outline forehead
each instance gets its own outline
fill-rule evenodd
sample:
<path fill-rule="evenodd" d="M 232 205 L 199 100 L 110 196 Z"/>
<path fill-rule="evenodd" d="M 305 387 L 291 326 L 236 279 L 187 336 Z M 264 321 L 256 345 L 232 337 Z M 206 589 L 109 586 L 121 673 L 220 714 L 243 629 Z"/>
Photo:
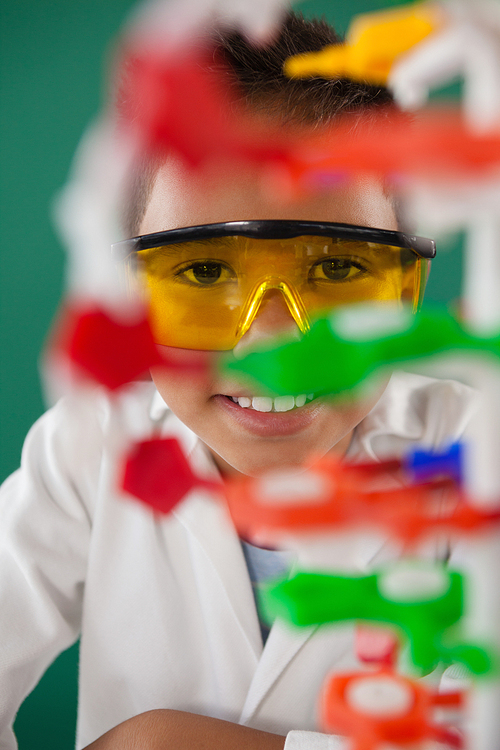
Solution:
<path fill-rule="evenodd" d="M 264 219 L 288 219 L 337 222 L 397 230 L 397 223 L 391 199 L 385 192 L 380 182 L 369 176 L 356 176 L 344 182 L 334 189 L 304 196 L 299 199 L 284 199 L 279 190 L 279 180 L 272 179 L 256 166 L 244 164 L 210 167 L 199 173 L 188 172 L 172 160 L 159 167 L 140 229 L 141 234 L 200 224 L 230 221 Z"/>

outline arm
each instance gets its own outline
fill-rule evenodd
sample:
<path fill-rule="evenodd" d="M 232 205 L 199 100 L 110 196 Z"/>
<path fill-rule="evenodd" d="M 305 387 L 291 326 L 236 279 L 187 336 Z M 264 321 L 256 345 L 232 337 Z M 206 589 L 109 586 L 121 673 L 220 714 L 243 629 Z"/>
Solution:
<path fill-rule="evenodd" d="M 195 748 L 202 750 L 347 750 L 351 743 L 340 737 L 316 732 L 295 730 L 289 732 L 286 737 L 221 720 L 181 711 L 166 709 L 158 709 L 138 715 L 120 724 L 87 746 L 84 750 L 191 750 Z"/>
<path fill-rule="evenodd" d="M 226 721 L 180 711 L 165 709 L 159 709 L 140 714 L 120 724 L 89 745 L 84 750 L 191 750 L 196 747 L 200 750 L 284 750 L 285 737 L 253 729 Z"/>

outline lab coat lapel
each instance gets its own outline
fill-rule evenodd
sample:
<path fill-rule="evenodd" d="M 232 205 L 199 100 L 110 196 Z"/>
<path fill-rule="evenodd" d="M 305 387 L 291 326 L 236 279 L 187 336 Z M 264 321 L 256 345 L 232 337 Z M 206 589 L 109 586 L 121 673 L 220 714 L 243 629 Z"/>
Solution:
<path fill-rule="evenodd" d="M 199 561 L 197 573 L 200 588 L 212 593 L 214 584 L 222 595 L 217 597 L 218 604 L 236 620 L 242 637 L 237 661 L 254 670 L 262 650 L 262 642 L 253 594 L 240 542 L 224 502 L 205 490 L 195 489 L 174 509 L 173 513 L 186 529 L 199 553 L 195 555 Z M 183 424 L 170 412 L 165 415 L 161 430 L 162 436 L 173 435 L 178 439 L 196 475 L 215 481 L 221 477 L 206 449 L 196 435 Z M 217 618 L 222 624 L 225 620 L 222 610 Z M 161 415 L 161 408 L 157 417 Z"/>
<path fill-rule="evenodd" d="M 206 522 L 200 523 L 201 516 L 191 513 L 190 526 L 216 567 L 221 581 L 226 589 L 228 600 L 256 659 L 254 671 L 240 719 L 240 723 L 246 723 L 258 709 L 266 695 L 290 662 L 317 628 L 313 627 L 297 630 L 278 620 L 273 625 L 263 651 L 259 623 L 249 576 L 240 541 L 226 508 L 222 504 L 217 506 L 211 517 L 212 528 Z M 207 456 L 199 442 L 191 453 L 191 460 L 199 471 L 210 471 L 210 464 L 206 463 Z M 218 529 L 223 529 L 223 534 L 217 539 Z M 235 567 L 232 571 L 228 571 L 228 562 Z"/>
<path fill-rule="evenodd" d="M 176 517 L 185 527 L 192 537 L 193 544 L 199 547 L 198 577 L 201 585 L 211 592 L 216 585 L 221 595 L 217 597 L 220 606 L 224 606 L 236 621 L 241 632 L 241 649 L 249 652 L 247 656 L 255 668 L 262 650 L 262 642 L 253 594 L 240 542 L 225 507 L 202 492 L 194 493 L 175 512 Z M 224 623 L 224 614 L 221 610 L 219 620 Z M 239 661 L 243 655 L 240 651 L 238 657 Z"/>
<path fill-rule="evenodd" d="M 239 626 L 242 635 L 240 651 L 237 656 L 239 668 L 246 664 L 253 676 L 249 681 L 249 688 L 239 722 L 248 722 L 283 671 L 316 629 L 316 627 L 293 630 L 285 624 L 277 620 L 272 627 L 263 651 L 262 642 L 254 597 L 240 541 L 225 506 L 210 498 L 205 492 L 193 491 L 173 513 L 190 533 L 203 552 L 204 564 L 200 563 L 200 577 L 206 577 L 214 574 L 225 591 L 223 599 Z M 191 463 L 197 472 L 215 479 L 218 473 L 199 441 L 193 440 L 192 435 L 181 430 L 179 436 Z M 163 426 L 163 435 L 181 425 L 175 425 L 171 423 Z"/>
<path fill-rule="evenodd" d="M 244 724 L 249 723 L 270 690 L 288 665 L 316 630 L 317 626 L 294 629 L 280 620 L 276 620 L 272 627 L 263 652 L 252 681 L 249 690 L 240 718 L 239 723 Z"/>

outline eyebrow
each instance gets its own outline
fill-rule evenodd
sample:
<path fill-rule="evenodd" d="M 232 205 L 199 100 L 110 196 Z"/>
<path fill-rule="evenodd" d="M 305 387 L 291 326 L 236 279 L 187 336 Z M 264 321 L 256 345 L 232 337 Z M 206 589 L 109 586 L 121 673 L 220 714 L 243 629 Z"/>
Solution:
<path fill-rule="evenodd" d="M 213 237 L 193 241 L 201 244 L 205 244 L 217 246 L 230 246 L 233 244 L 233 240 L 239 235 L 227 235 L 219 237 Z"/>
<path fill-rule="evenodd" d="M 189 240 L 182 242 L 174 242 L 170 244 L 159 244 L 158 246 L 149 248 L 144 248 L 141 250 L 160 250 L 165 253 L 174 255 L 179 253 L 186 244 L 215 247 L 219 248 L 224 247 L 230 248 L 234 246 L 233 240 L 238 235 L 226 235 L 228 236 L 201 238 L 194 240 Z"/>

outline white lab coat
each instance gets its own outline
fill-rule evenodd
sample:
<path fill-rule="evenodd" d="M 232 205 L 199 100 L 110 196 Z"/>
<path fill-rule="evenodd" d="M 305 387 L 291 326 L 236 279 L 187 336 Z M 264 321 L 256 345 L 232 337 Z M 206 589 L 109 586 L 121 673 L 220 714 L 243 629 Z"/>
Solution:
<path fill-rule="evenodd" d="M 239 539 L 223 505 L 205 491 L 195 490 L 168 516 L 159 516 L 117 490 L 118 456 L 122 452 L 124 425 L 132 420 L 141 433 L 178 436 L 195 468 L 209 477 L 216 471 L 202 444 L 168 409 L 150 383 L 131 386 L 119 399 L 97 392 L 60 402 L 37 422 L 26 439 L 21 468 L 4 483 L 0 496 L 0 750 L 11 750 L 17 746 L 11 728 L 18 707 L 57 654 L 81 636 L 77 748 L 82 748 L 125 719 L 154 708 L 174 708 L 217 717 L 288 736 L 286 750 L 341 747 L 337 739 L 296 730 L 317 731 L 317 694 L 327 671 L 357 668 L 351 626 L 293 631 L 276 622 L 263 649 L 253 595 Z M 413 442 L 435 445 L 462 435 L 473 401 L 470 389 L 452 382 L 402 374 L 393 378 L 380 402 L 358 428 L 348 454 L 354 459 L 379 458 L 400 453 Z M 360 549 L 351 564 L 361 569 L 380 557 L 377 551 Z"/>

